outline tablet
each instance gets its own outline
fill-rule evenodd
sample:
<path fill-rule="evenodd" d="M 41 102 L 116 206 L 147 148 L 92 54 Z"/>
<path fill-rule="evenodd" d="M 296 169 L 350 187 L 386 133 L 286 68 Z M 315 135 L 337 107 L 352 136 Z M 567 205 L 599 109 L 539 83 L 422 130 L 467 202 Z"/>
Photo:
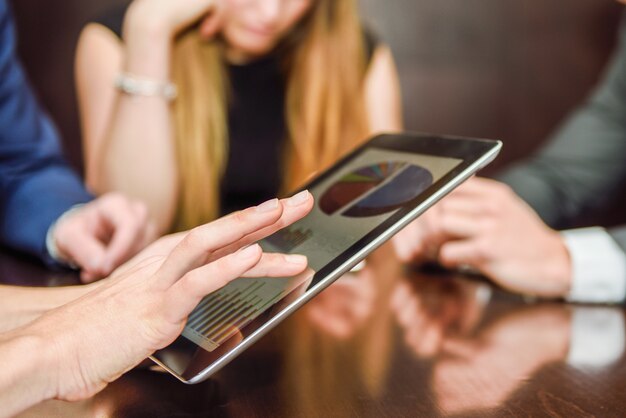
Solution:
<path fill-rule="evenodd" d="M 341 276 L 452 190 L 495 158 L 502 146 L 499 141 L 447 137 L 421 134 L 394 134 L 377 136 L 358 148 L 305 186 L 315 198 L 315 206 L 307 217 L 261 241 L 264 251 L 307 255 L 309 263 L 309 269 L 295 278 L 240 278 L 204 298 L 190 316 L 182 334 L 169 346 L 157 352 L 150 358 L 185 383 L 194 384 L 206 379 L 232 360 L 313 297 Z"/>

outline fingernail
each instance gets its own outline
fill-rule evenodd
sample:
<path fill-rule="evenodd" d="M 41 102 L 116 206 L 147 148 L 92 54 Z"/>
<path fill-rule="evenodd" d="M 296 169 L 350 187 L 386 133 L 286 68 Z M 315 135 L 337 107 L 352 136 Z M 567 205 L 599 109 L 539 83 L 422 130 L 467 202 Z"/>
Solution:
<path fill-rule="evenodd" d="M 260 248 L 258 244 L 254 244 L 247 247 L 240 249 L 237 255 L 238 258 L 243 259 L 248 259 L 257 256 L 258 252 L 259 252 Z"/>
<path fill-rule="evenodd" d="M 302 255 L 287 255 L 286 254 L 285 259 L 288 263 L 295 264 L 303 264 L 307 263 L 307 257 Z"/>
<path fill-rule="evenodd" d="M 287 205 L 290 206 L 297 206 L 302 204 L 308 201 L 310 196 L 310 194 L 307 189 L 293 196 L 289 199 L 288 198 Z"/>
<path fill-rule="evenodd" d="M 277 209 L 277 208 L 279 204 L 279 200 L 275 198 L 275 199 L 270 200 L 256 207 L 256 211 L 259 213 L 266 213 L 274 210 Z"/>

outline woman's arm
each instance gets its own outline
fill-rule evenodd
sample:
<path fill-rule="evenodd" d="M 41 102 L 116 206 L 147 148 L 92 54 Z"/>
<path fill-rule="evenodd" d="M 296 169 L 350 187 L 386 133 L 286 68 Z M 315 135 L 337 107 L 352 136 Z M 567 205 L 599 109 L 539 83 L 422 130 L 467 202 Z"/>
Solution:
<path fill-rule="evenodd" d="M 142 200 L 147 204 L 159 232 L 163 233 L 171 226 L 177 205 L 178 193 L 178 175 L 170 105 L 166 98 L 134 96 L 119 93 L 114 87 L 115 78 L 121 72 L 140 78 L 161 82 L 170 82 L 170 64 L 172 44 L 177 33 L 197 21 L 210 22 L 217 13 L 213 13 L 220 0 L 135 0 L 126 12 L 123 43 L 107 29 L 97 24 L 88 25 L 82 33 L 78 47 L 76 61 L 77 86 L 81 116 L 87 171 L 87 183 L 97 193 L 114 190 Z M 201 36 L 210 37 L 212 32 L 200 29 Z"/>
<path fill-rule="evenodd" d="M 370 126 L 370 130 L 372 134 L 384 132 L 399 131 L 403 130 L 402 101 L 399 80 L 396 67 L 391 50 L 385 44 L 377 47 L 374 53 L 365 82 L 365 91 L 366 109 Z"/>
<path fill-rule="evenodd" d="M 105 28 L 95 23 L 87 26 L 81 35 L 76 56 L 76 75 L 84 145 L 87 185 L 98 194 L 110 191 L 119 191 L 146 203 L 160 233 L 165 232 L 171 224 L 175 213 L 178 180 L 169 103 L 162 97 L 133 97 L 118 92 L 114 87 L 115 77 L 121 72 L 161 81 L 169 80 L 170 39 L 135 22 L 131 7 L 127 20 L 127 37 L 125 45 Z"/>

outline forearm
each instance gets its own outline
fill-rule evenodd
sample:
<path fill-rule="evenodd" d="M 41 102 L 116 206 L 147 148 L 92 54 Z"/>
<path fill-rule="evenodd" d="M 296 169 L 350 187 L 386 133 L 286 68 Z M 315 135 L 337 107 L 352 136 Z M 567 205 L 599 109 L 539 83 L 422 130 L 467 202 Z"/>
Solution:
<path fill-rule="evenodd" d="M 138 199 L 146 204 L 155 222 L 159 233 L 167 232 L 174 217 L 178 192 L 178 178 L 169 117 L 169 111 L 161 98 L 136 98 L 120 95 L 111 128 L 111 133 L 104 143 L 98 176 L 91 183 L 99 193 L 114 191 L 121 192 L 127 196 Z"/>
<path fill-rule="evenodd" d="M 401 90 L 397 70 L 391 50 L 386 46 L 380 46 L 375 49 L 370 67 L 365 80 L 365 101 L 370 131 L 371 134 L 402 131 L 404 125 L 402 115 L 402 105 Z"/>
<path fill-rule="evenodd" d="M 0 298 L 3 302 L 0 306 L 0 333 L 12 330 L 26 324 L 39 317 L 46 312 L 63 305 L 84 295 L 93 289 L 97 284 L 91 285 L 73 286 L 50 288 L 41 288 L 10 286 L 0 286 Z"/>
<path fill-rule="evenodd" d="M 31 406 L 50 398 L 54 397 L 53 380 L 50 377 L 54 366 L 47 361 L 49 351 L 47 350 L 46 343 L 41 337 L 31 334 L 27 330 L 23 329 L 16 332 L 0 335 L 0 364 L 2 368 L 0 375 L 0 417 L 7 417 L 12 416 Z"/>
<path fill-rule="evenodd" d="M 101 150 L 90 162 L 99 168 L 89 182 L 100 192 L 116 190 L 140 199 L 147 204 L 160 232 L 166 232 L 172 221 L 176 207 L 178 178 L 171 109 L 167 99 L 160 97 L 132 96 L 117 92 L 111 120 Z M 152 25 L 139 19 L 131 7 L 125 23 L 125 34 L 124 57 L 122 71 L 134 76 L 159 81 L 170 80 L 170 37 L 158 29 L 156 24 Z"/>

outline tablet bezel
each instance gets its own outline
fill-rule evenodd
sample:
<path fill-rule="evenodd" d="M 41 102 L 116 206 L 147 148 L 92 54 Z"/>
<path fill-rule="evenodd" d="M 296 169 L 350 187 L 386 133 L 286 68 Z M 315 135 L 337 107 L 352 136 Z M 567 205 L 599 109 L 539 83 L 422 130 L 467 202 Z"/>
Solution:
<path fill-rule="evenodd" d="M 316 272 L 306 291 L 259 326 L 256 321 L 242 328 L 242 335 L 251 327 L 256 327 L 238 343 L 215 360 L 207 363 L 206 367 L 201 367 L 202 372 L 187 374 L 191 361 L 183 372 L 176 371 L 167 364 L 168 347 L 158 351 L 150 358 L 184 383 L 193 384 L 202 382 L 228 363 L 308 301 L 353 267 L 435 203 L 495 158 L 503 145 L 500 141 L 412 133 L 384 134 L 375 137 L 344 157 L 329 169 L 302 188 L 311 189 L 337 173 L 348 162 L 369 148 L 412 153 L 438 157 L 460 159 L 460 163 L 412 201 L 398 211 L 322 268 Z M 177 345 L 195 346 L 196 350 L 205 350 L 181 335 L 170 347 Z"/>

